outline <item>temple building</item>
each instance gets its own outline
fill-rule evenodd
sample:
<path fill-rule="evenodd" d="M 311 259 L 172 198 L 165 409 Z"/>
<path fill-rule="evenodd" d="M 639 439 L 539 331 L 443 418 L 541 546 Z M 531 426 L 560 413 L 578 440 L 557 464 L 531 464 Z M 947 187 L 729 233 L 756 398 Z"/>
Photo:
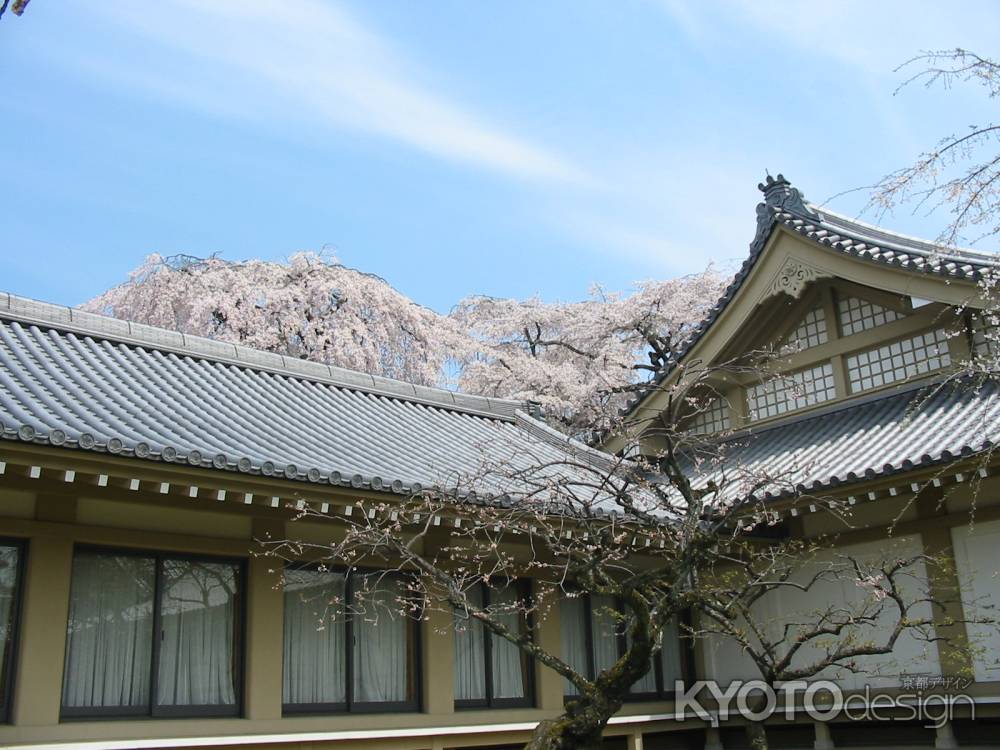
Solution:
<path fill-rule="evenodd" d="M 460 638 L 437 613 L 422 621 L 352 619 L 317 632 L 296 591 L 324 585 L 347 603 L 370 571 L 276 570 L 275 560 L 255 554 L 261 538 L 325 537 L 361 498 L 390 500 L 474 474 L 500 445 L 554 458 L 578 448 L 546 426 L 532 404 L 417 386 L 0 293 L 0 745 L 30 748 L 339 747 L 411 750 L 517 747 L 540 720 L 558 715 L 572 690 L 560 676 L 492 638 Z M 993 346 L 978 284 L 1000 264 L 994 255 L 947 249 L 852 220 L 811 204 L 781 176 L 766 182 L 749 256 L 718 304 L 685 344 L 674 365 L 630 404 L 626 419 L 646 452 L 655 453 L 668 392 L 698 370 L 712 372 L 690 386 L 700 408 L 680 416 L 685 432 L 724 445 L 731 461 L 772 472 L 773 482 L 756 490 L 780 516 L 783 532 L 806 539 L 835 533 L 839 545 L 861 553 L 891 545 L 953 556 L 954 570 L 930 585 L 963 594 L 932 613 L 947 642 L 900 641 L 897 668 L 876 670 L 883 689 L 903 691 L 909 678 L 963 677 L 971 701 L 937 729 L 918 721 L 818 722 L 803 713 L 771 728 L 772 747 L 989 747 L 1000 737 L 1000 629 L 972 623 L 969 608 L 1000 604 L 1000 467 L 991 450 L 1000 439 L 1000 399 L 995 382 L 956 377 L 958 368 Z M 688 643 L 673 630 L 649 674 L 606 730 L 608 748 L 739 748 L 745 741 L 739 719 L 718 723 L 673 717 L 674 680 L 752 678 L 752 666 L 732 643 Z M 531 636 L 592 669 L 614 661 L 623 644 L 596 636 L 592 602 L 580 597 L 535 625 Z M 851 507 L 851 529 L 807 502 L 811 494 Z M 330 520 L 292 520 L 299 501 L 320 507 Z M 837 674 L 846 691 L 861 689 L 861 675 Z M 611 436 L 602 447 L 609 455 L 626 450 L 622 439 Z M 755 368 L 720 366 L 750 357 L 766 363 Z M 482 598 L 507 594 L 484 588 Z"/>

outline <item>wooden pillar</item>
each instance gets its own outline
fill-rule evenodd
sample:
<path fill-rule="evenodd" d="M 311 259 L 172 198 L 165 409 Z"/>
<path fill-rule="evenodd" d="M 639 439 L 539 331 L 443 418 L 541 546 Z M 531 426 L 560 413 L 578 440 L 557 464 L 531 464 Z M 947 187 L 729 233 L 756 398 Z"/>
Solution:
<path fill-rule="evenodd" d="M 429 609 L 425 619 L 422 623 L 422 687 L 424 712 L 431 714 L 450 714 L 454 712 L 454 627 L 451 613 L 437 609 Z"/>
<path fill-rule="evenodd" d="M 627 735 L 626 739 L 627 743 L 627 750 L 643 750 L 643 735 L 641 731 L 637 731 Z"/>
<path fill-rule="evenodd" d="M 816 722 L 814 725 L 814 750 L 835 750 L 835 748 L 829 728 L 827 724 L 823 722 Z"/>
<path fill-rule="evenodd" d="M 12 723 L 23 726 L 55 726 L 59 721 L 72 566 L 73 542 L 69 536 L 40 535 L 30 538 L 28 546 L 22 607 L 14 681 Z"/>
<path fill-rule="evenodd" d="M 281 582 L 282 561 L 276 558 L 253 554 L 249 560 L 246 586 L 247 596 L 247 629 L 245 691 L 245 714 L 248 719 L 265 720 L 282 718 L 283 624 L 284 606 Z M 283 521 L 254 519 L 252 536 L 256 540 L 284 538 L 285 530 Z M 255 543 L 251 549 L 258 552 L 259 546 Z"/>
<path fill-rule="evenodd" d="M 961 599 L 961 591 L 953 549 L 951 529 L 943 525 L 926 527 L 921 534 L 925 554 L 942 560 L 942 564 L 932 566 L 928 572 L 929 582 L 929 593 L 932 599 L 941 605 L 933 607 L 936 634 L 943 639 L 936 642 L 942 675 L 960 675 L 973 673 L 973 665 Z"/>
<path fill-rule="evenodd" d="M 538 645 L 549 654 L 561 655 L 561 632 L 560 609 L 558 601 L 558 592 L 550 591 L 537 591 L 540 602 L 538 619 L 535 624 Z M 535 667 L 535 682 L 538 708 L 561 713 L 564 706 L 564 686 L 563 677 L 548 667 L 536 662 Z"/>

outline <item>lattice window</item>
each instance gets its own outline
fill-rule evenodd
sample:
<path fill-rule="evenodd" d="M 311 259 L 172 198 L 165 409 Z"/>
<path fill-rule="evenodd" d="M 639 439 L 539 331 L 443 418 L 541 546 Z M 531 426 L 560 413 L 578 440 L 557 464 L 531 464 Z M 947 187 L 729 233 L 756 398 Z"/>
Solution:
<path fill-rule="evenodd" d="M 774 378 L 747 389 L 747 397 L 751 418 L 762 419 L 821 403 L 834 398 L 836 394 L 832 365 L 828 361 L 812 368 Z"/>
<path fill-rule="evenodd" d="M 790 333 L 781 349 L 781 353 L 786 354 L 802 351 L 828 342 L 827 325 L 824 311 L 822 307 L 817 307 L 806 314 L 795 330 Z"/>
<path fill-rule="evenodd" d="M 722 398 L 716 398 L 708 401 L 702 401 L 698 406 L 698 411 L 690 420 L 685 431 L 689 433 L 698 435 L 715 433 L 727 430 L 731 427 L 728 402 Z"/>
<path fill-rule="evenodd" d="M 904 317 L 895 311 L 857 297 L 848 297 L 838 300 L 840 325 L 844 336 L 871 329 Z"/>
<path fill-rule="evenodd" d="M 973 335 L 973 353 L 979 357 L 995 357 L 1000 351 L 1000 326 L 984 318 L 980 315 L 975 315 L 972 325 Z"/>
<path fill-rule="evenodd" d="M 948 366 L 951 362 L 947 340 L 949 335 L 942 328 L 853 355 L 847 358 L 848 377 L 852 392 L 858 392 L 914 377 Z"/>

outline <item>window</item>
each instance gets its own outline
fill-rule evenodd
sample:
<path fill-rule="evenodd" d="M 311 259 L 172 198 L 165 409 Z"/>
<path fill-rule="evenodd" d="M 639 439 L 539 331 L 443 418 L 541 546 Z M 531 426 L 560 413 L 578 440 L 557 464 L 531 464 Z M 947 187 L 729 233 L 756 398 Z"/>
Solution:
<path fill-rule="evenodd" d="M 979 358 L 995 358 L 1000 350 L 1000 326 L 998 326 L 994 315 L 981 312 L 973 314 L 972 324 L 973 338 L 973 354 Z"/>
<path fill-rule="evenodd" d="M 21 582 L 23 565 L 23 547 L 20 543 L 0 541 L 0 721 L 4 721 L 9 717 L 10 700 L 13 683 L 14 654 L 19 618 Z"/>
<path fill-rule="evenodd" d="M 78 549 L 74 557 L 61 713 L 66 717 L 85 717 L 143 715 L 164 716 L 236 716 L 240 711 L 242 670 L 243 564 L 238 561 L 132 552 L 107 552 Z"/>
<path fill-rule="evenodd" d="M 815 367 L 784 375 L 778 376 L 747 389 L 747 397 L 751 418 L 762 419 L 821 403 L 834 398 L 836 394 L 832 365 L 827 361 Z"/>
<path fill-rule="evenodd" d="M 805 350 L 826 343 L 828 339 L 826 319 L 823 307 L 816 307 L 806 314 L 795 330 L 790 333 L 780 350 L 781 354 L 790 354 Z"/>
<path fill-rule="evenodd" d="M 417 710 L 419 705 L 417 661 L 418 647 L 418 621 L 404 613 L 412 610 L 413 600 L 404 575 L 380 572 L 338 571 L 316 568 L 289 568 L 285 570 L 284 605 L 283 705 L 286 713 L 310 713 Z"/>
<path fill-rule="evenodd" d="M 619 614 L 623 609 L 613 597 L 604 595 L 581 595 L 573 597 L 564 597 L 560 604 L 560 612 L 563 660 L 577 671 L 592 679 L 613 665 L 625 652 L 629 644 L 629 637 Z M 688 669 L 677 622 L 672 622 L 663 629 L 661 652 L 653 658 L 650 670 L 631 689 L 631 698 L 637 700 L 670 698 L 674 694 L 675 680 L 683 680 Z M 564 696 L 571 697 L 577 694 L 576 687 L 568 680 L 564 680 Z"/>
<path fill-rule="evenodd" d="M 842 334 L 845 336 L 871 329 L 902 318 L 902 315 L 892 310 L 857 297 L 846 297 L 838 300 L 838 310 Z"/>
<path fill-rule="evenodd" d="M 455 612 L 455 668 L 454 683 L 456 708 L 532 706 L 533 702 L 533 686 L 531 661 L 523 651 L 505 639 L 493 634 L 480 622 L 467 617 L 464 613 Z M 526 633 L 530 625 L 522 609 L 530 596 L 529 581 L 520 581 L 500 588 L 492 588 L 480 583 L 467 594 L 473 605 L 488 610 L 506 626 L 517 633 Z"/>
<path fill-rule="evenodd" d="M 695 405 L 696 411 L 687 425 L 687 432 L 694 435 L 706 435 L 721 432 L 730 428 L 729 404 L 724 398 L 716 398 L 706 401 L 700 401 Z"/>
<path fill-rule="evenodd" d="M 847 358 L 848 377 L 852 392 L 859 392 L 927 373 L 949 365 L 951 361 L 947 341 L 948 335 L 942 328 L 853 355 Z"/>

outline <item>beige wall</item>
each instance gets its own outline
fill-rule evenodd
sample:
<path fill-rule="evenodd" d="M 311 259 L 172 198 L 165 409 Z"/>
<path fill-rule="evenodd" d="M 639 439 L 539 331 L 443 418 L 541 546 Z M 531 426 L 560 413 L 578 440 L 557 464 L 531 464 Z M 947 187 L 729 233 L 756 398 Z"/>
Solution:
<path fill-rule="evenodd" d="M 269 747 L 303 746 L 304 732 L 317 747 L 332 744 L 354 747 L 419 749 L 495 745 L 523 741 L 536 721 L 557 715 L 562 706 L 562 680 L 550 670 L 539 667 L 536 676 L 536 708 L 484 711 L 453 711 L 453 646 L 446 619 L 436 613 L 422 624 L 423 706 L 419 713 L 362 714 L 281 718 L 282 596 L 271 559 L 251 556 L 254 538 L 288 536 L 287 513 L 266 505 L 244 505 L 234 490 L 225 503 L 205 494 L 198 498 L 123 490 L 112 482 L 105 488 L 59 482 L 59 473 L 43 471 L 40 479 L 30 480 L 9 463 L 7 475 L 0 476 L 0 534 L 29 540 L 11 724 L 0 726 L 0 745 L 78 740 L 161 739 L 166 747 L 172 739 L 202 737 L 209 747 L 213 738 L 254 736 Z M 80 543 L 247 557 L 248 561 L 245 714 L 244 718 L 59 722 L 59 712 L 73 545 Z M 910 503 L 902 496 L 878 508 L 876 501 L 857 516 L 865 522 L 846 534 L 843 543 L 860 543 L 885 537 L 886 510 L 894 517 L 905 510 L 899 533 L 917 534 L 940 547 L 951 529 L 967 524 L 972 488 L 955 486 L 944 503 Z M 673 731 L 684 726 L 662 717 L 673 711 L 670 702 L 629 704 L 607 731 L 628 738 L 631 747 L 640 747 L 643 732 Z M 982 483 L 980 513 L 983 520 L 1000 513 L 992 498 L 1000 497 L 1000 484 L 991 478 Z M 558 606 L 537 634 L 544 647 L 558 651 L 559 635 Z M 815 515 L 800 519 L 800 529 L 819 534 L 829 531 L 834 521 Z M 985 694 L 1000 694 L 1000 685 L 985 683 L 975 688 Z"/>
<path fill-rule="evenodd" d="M 268 735 L 267 747 L 302 747 L 296 735 L 308 732 L 319 746 L 332 742 L 338 746 L 424 749 L 524 742 L 533 723 L 558 714 L 562 705 L 562 682 L 550 669 L 536 667 L 536 708 L 520 709 L 455 711 L 453 705 L 453 646 L 448 617 L 435 611 L 421 625 L 423 706 L 419 712 L 391 714 L 347 714 L 282 718 L 281 692 L 283 601 L 274 559 L 251 555 L 255 539 L 287 537 L 299 528 L 276 513 L 254 518 L 255 507 L 220 510 L 217 499 L 178 500 L 167 505 L 94 497 L 92 488 L 79 498 L 66 486 L 53 485 L 56 494 L 13 489 L 0 477 L 0 536 L 26 539 L 27 555 L 10 724 L 0 726 L 0 746 L 80 740 L 161 739 L 167 747 L 172 739 L 203 736 L 210 747 L 212 737 Z M 236 556 L 247 558 L 247 622 L 245 652 L 244 716 L 240 718 L 59 721 L 73 545 L 80 544 Z M 554 616 L 542 624 L 538 637 L 548 648 L 558 648 L 559 622 Z M 624 713 L 638 716 L 665 712 L 667 704 L 631 704 Z M 610 735 L 630 735 L 642 724 L 638 720 L 609 730 Z M 317 538 L 320 534 L 314 524 L 304 531 Z"/>

